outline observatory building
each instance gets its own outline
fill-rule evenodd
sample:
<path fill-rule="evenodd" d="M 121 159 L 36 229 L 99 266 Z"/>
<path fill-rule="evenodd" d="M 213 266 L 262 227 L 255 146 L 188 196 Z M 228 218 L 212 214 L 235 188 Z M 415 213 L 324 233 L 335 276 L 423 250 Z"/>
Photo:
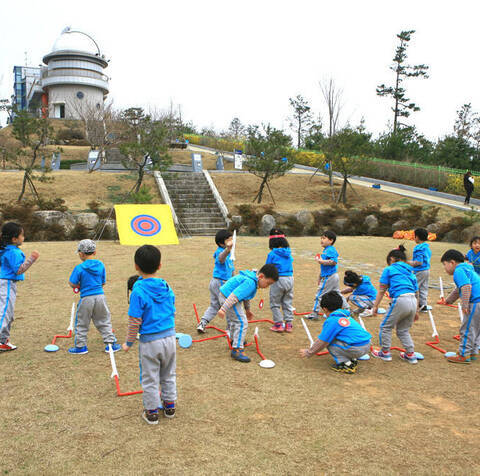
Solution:
<path fill-rule="evenodd" d="M 78 111 L 88 104 L 91 107 L 101 108 L 109 91 L 108 77 L 102 72 L 108 66 L 108 62 L 94 39 L 82 31 L 65 28 L 55 42 L 51 51 L 43 57 L 43 64 L 39 67 L 14 66 L 14 91 L 13 102 L 17 109 L 29 111 L 45 117 L 54 118 L 79 119 Z"/>

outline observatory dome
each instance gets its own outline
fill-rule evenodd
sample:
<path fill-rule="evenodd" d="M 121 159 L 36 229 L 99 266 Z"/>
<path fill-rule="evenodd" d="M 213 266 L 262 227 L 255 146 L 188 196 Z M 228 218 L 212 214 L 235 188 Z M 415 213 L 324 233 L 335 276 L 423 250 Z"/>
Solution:
<path fill-rule="evenodd" d="M 77 51 L 87 53 L 94 55 L 100 55 L 100 50 L 94 40 L 85 33 L 78 31 L 72 31 L 66 30 L 60 35 L 55 42 L 52 49 L 52 53 L 60 51 Z"/>

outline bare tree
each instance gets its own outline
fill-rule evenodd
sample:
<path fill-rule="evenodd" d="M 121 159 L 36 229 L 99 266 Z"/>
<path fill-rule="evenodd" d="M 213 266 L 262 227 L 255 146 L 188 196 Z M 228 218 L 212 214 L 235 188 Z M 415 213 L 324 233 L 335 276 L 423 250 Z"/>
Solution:
<path fill-rule="evenodd" d="M 331 78 L 319 81 L 319 85 L 328 111 L 328 137 L 332 137 L 335 133 L 339 124 L 339 119 L 343 106 L 342 98 L 343 90 L 336 85 L 334 80 Z"/>
<path fill-rule="evenodd" d="M 300 95 L 298 95 L 294 98 L 289 98 L 289 103 L 293 110 L 292 116 L 290 120 L 290 126 L 295 133 L 297 138 L 297 148 L 301 147 L 303 143 L 305 134 L 307 133 L 308 129 L 312 122 L 311 108 L 309 105 L 307 100 Z"/>
<path fill-rule="evenodd" d="M 104 104 L 99 106 L 90 102 L 76 99 L 69 104 L 71 108 L 80 119 L 83 125 L 85 139 L 90 145 L 92 149 L 98 151 L 98 156 L 94 165 L 89 170 L 90 173 L 97 168 L 98 162 L 105 156 L 105 151 L 114 146 L 118 140 L 121 125 L 111 103 Z"/>

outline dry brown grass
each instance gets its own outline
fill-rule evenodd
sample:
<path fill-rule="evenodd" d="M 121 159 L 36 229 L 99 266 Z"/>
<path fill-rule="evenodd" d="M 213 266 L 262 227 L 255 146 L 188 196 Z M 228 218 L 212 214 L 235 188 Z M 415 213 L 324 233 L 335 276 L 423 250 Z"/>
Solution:
<path fill-rule="evenodd" d="M 339 375 L 329 371 L 329 356 L 300 360 L 296 351 L 308 343 L 300 323 L 296 321 L 293 334 L 279 335 L 269 332 L 267 323 L 260 324 L 261 350 L 278 365 L 267 371 L 257 365 L 259 359 L 251 347 L 246 351 L 254 360 L 249 365 L 231 361 L 223 339 L 194 344 L 189 350 L 178 350 L 178 413 L 173 421 L 162 419 L 157 427 L 150 427 L 141 420 L 141 396 L 117 397 L 108 358 L 96 329 L 90 328 L 88 355 L 73 357 L 65 352 L 71 341 L 59 341 L 62 350 L 55 354 L 46 354 L 42 347 L 67 326 L 72 294 L 65 282 L 76 263 L 75 243 L 25 243 L 24 252 L 39 249 L 41 256 L 19 288 L 12 338 L 19 350 L 0 355 L 2 388 L 0 452 L 4 474 L 246 474 L 447 474 L 480 474 L 478 443 L 480 435 L 478 400 L 478 363 L 468 366 L 449 365 L 441 355 L 423 344 L 432 334 L 425 314 L 412 330 L 417 350 L 425 354 L 425 361 L 412 367 L 396 357 L 391 363 L 373 360 L 361 363 L 358 375 Z M 195 319 L 191 308 L 194 301 L 202 313 L 209 301 L 208 288 L 214 247 L 212 238 L 183 239 L 178 247 L 162 247 L 163 261 L 162 273 L 177 295 L 177 331 L 195 334 Z M 106 293 L 119 339 L 125 339 L 127 307 L 124 282 L 133 271 L 133 248 L 110 242 L 101 242 L 97 253 L 107 266 L 108 279 Z M 295 259 L 295 306 L 302 311 L 311 308 L 318 269 L 312 258 L 319 250 L 319 238 L 291 238 Z M 339 238 L 337 245 L 341 257 L 373 270 L 383 267 L 385 254 L 399 242 L 385 238 Z M 268 250 L 266 238 L 239 238 L 236 268 L 243 269 L 263 264 Z M 139 389 L 136 348 L 127 354 L 116 353 L 122 391 Z M 458 329 L 456 309 L 435 307 L 434 311 L 442 341 L 449 351 L 457 347 L 451 337 Z M 436 280 L 440 271 L 439 256 L 449 245 L 433 242 L 433 276 Z M 366 320 L 376 344 L 380 316 Z M 322 323 L 310 323 L 312 334 L 318 334 Z M 270 317 L 268 305 L 256 316 Z M 254 304 L 263 296 L 268 304 L 267 291 L 260 291 Z M 439 292 L 431 290 L 430 302 L 436 302 Z M 379 275 L 371 271 L 373 282 Z M 253 324 L 247 335 L 252 337 Z"/>
<path fill-rule="evenodd" d="M 271 206 L 276 212 L 295 212 L 299 210 L 308 210 L 312 211 L 330 207 L 333 203 L 328 178 L 321 176 L 316 176 L 310 179 L 311 175 L 303 175 L 289 174 L 274 180 L 270 184 L 276 204 L 275 206 L 267 189 L 264 190 L 262 205 Z M 259 188 L 260 179 L 250 174 L 231 174 L 211 173 L 212 177 L 231 214 L 235 211 L 234 207 L 241 204 L 251 203 Z M 348 189 L 348 205 L 359 208 L 365 205 L 379 205 L 385 210 L 400 208 L 410 205 L 432 206 L 432 203 L 405 197 L 391 193 L 355 185 Z M 439 218 L 445 218 L 459 214 L 457 210 L 442 205 Z M 341 182 L 335 180 L 334 185 L 337 197 L 341 187 Z"/>
<path fill-rule="evenodd" d="M 121 173 L 107 173 L 101 172 L 89 173 L 85 171 L 65 171 L 61 170 L 48 175 L 54 178 L 54 182 L 48 183 L 35 182 L 41 196 L 48 197 L 58 197 L 64 199 L 68 208 L 72 211 L 88 210 L 87 203 L 93 200 L 101 201 L 105 207 L 110 206 L 115 202 L 115 196 L 129 191 L 135 183 L 135 176 Z M 0 203 L 17 198 L 20 191 L 24 173 L 18 172 L 0 172 Z M 154 180 L 152 176 L 146 175 L 143 183 L 149 187 L 151 194 L 154 198 L 153 203 L 161 203 L 161 198 Z M 28 190 L 25 197 L 29 198 Z"/>
<path fill-rule="evenodd" d="M 188 150 L 174 149 L 169 149 L 168 153 L 170 154 L 174 163 L 191 165 L 191 157 L 192 151 Z M 204 169 L 211 170 L 216 170 L 216 156 L 213 154 L 205 152 L 201 152 L 202 158 L 202 164 Z M 224 170 L 233 170 L 233 162 L 229 162 L 224 159 Z"/>

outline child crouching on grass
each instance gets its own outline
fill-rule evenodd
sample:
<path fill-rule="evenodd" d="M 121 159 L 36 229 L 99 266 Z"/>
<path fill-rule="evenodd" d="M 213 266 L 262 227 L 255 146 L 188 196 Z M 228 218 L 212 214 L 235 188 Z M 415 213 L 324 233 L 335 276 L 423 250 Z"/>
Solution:
<path fill-rule="evenodd" d="M 25 279 L 24 274 L 38 258 L 40 253 L 33 251 L 30 257 L 25 260 L 25 255 L 19 248 L 23 243 L 25 238 L 23 227 L 15 222 L 8 222 L 3 225 L 0 238 L 0 352 L 5 352 L 14 350 L 18 348 L 9 341 L 11 326 L 14 320 L 14 309 L 16 298 L 17 286 L 17 282 Z"/>
<path fill-rule="evenodd" d="M 136 270 L 140 277 L 134 284 L 130 297 L 128 331 L 126 341 L 122 346 L 123 350 L 128 352 L 139 334 L 139 355 L 144 409 L 142 417 L 148 424 L 158 424 L 158 412 L 160 408 L 160 389 L 164 416 L 172 419 L 175 415 L 175 402 L 177 397 L 176 384 L 176 349 L 175 316 L 175 295 L 167 283 L 156 275 L 161 266 L 161 254 L 157 247 L 150 245 L 145 245 L 137 249 L 134 259 Z"/>
<path fill-rule="evenodd" d="M 247 363 L 250 362 L 250 358 L 244 354 L 244 339 L 248 326 L 248 320 L 253 317 L 250 307 L 249 301 L 255 297 L 258 288 L 266 288 L 278 280 L 279 276 L 276 266 L 272 264 L 266 264 L 257 272 L 250 270 L 242 271 L 237 275 L 231 278 L 220 288 L 219 299 L 221 306 L 218 312 L 219 316 L 227 319 L 227 326 L 230 331 L 230 336 L 232 348 L 231 357 L 238 361 Z"/>
<path fill-rule="evenodd" d="M 357 371 L 358 358 L 369 353 L 371 335 L 360 326 L 355 320 L 351 318 L 349 310 L 342 309 L 343 301 L 342 297 L 335 291 L 330 291 L 322 296 L 320 306 L 327 317 L 317 341 L 313 343 L 309 349 L 300 349 L 300 357 L 310 357 L 326 348 L 333 357 L 335 361 L 331 368 L 337 372 L 352 374 Z"/>

